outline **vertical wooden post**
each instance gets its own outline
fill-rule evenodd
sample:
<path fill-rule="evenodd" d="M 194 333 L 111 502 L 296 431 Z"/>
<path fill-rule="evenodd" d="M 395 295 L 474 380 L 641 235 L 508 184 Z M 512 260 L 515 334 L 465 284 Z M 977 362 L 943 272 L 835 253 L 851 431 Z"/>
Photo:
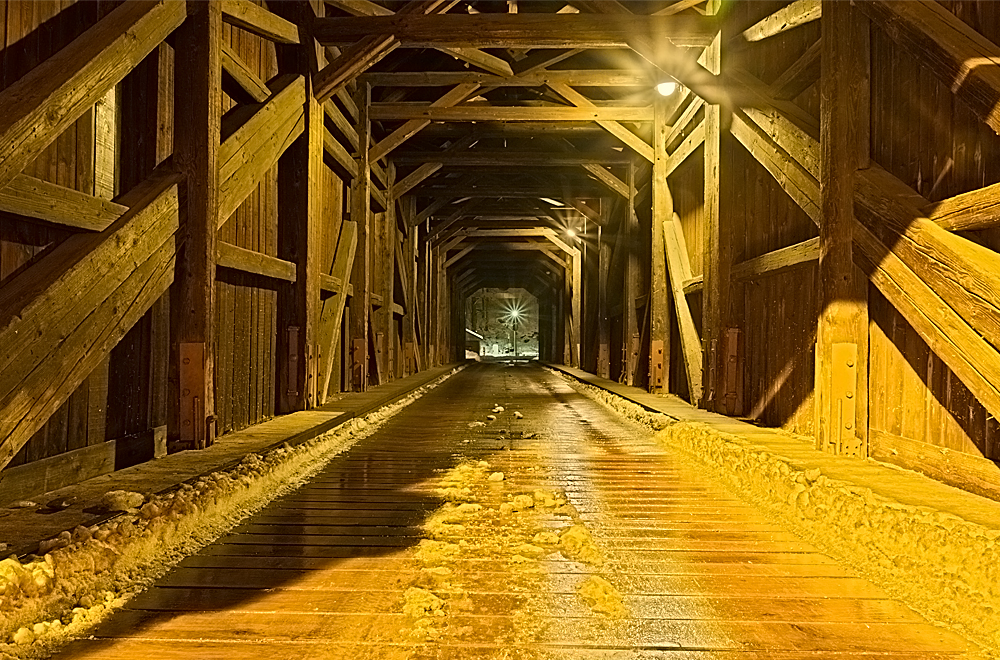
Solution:
<path fill-rule="evenodd" d="M 621 231 L 626 232 L 624 245 L 626 253 L 624 297 L 622 302 L 623 316 L 623 349 L 624 353 L 623 368 L 625 374 L 624 383 L 631 387 L 635 382 L 636 370 L 638 366 L 639 342 L 639 329 L 636 311 L 636 301 L 639 283 L 639 256 L 638 252 L 639 234 L 638 220 L 634 207 L 636 190 L 635 179 L 636 166 L 633 159 L 628 166 L 628 197 Z"/>
<path fill-rule="evenodd" d="M 581 368 L 581 348 L 582 316 L 581 305 L 583 292 L 582 287 L 582 257 L 581 252 L 578 247 L 570 257 L 572 264 L 572 286 L 571 290 L 572 320 L 572 345 L 571 366 Z"/>
<path fill-rule="evenodd" d="M 402 349 L 403 373 L 404 377 L 416 372 L 415 362 L 416 340 L 416 318 L 419 307 L 417 292 L 417 280 L 419 276 L 417 265 L 418 258 L 416 242 L 417 228 L 413 227 L 411 222 L 415 214 L 415 199 L 411 196 L 405 196 L 400 201 L 400 208 L 403 218 L 402 226 L 407 230 L 402 250 L 403 262 L 398 265 L 405 269 L 406 277 L 402 279 L 407 289 L 406 294 L 407 306 L 403 320 L 403 335 L 401 339 Z"/>
<path fill-rule="evenodd" d="M 358 239 L 351 279 L 353 294 L 351 301 L 351 343 L 352 389 L 363 392 L 368 387 L 368 333 L 370 302 L 371 255 L 371 232 L 372 228 L 370 208 L 370 167 L 369 154 L 371 134 L 371 124 L 369 116 L 371 97 L 371 86 L 363 82 L 358 84 L 355 100 L 358 110 L 357 132 L 359 139 L 359 148 L 356 156 L 357 174 L 351 185 L 351 219 L 357 223 Z"/>
<path fill-rule="evenodd" d="M 323 109 L 308 92 L 304 110 L 306 127 L 301 137 L 288 149 L 279 162 L 279 227 L 283 236 L 281 257 L 298 264 L 296 282 L 286 287 L 279 307 L 278 338 L 279 410 L 286 413 L 311 408 L 317 405 L 318 367 L 317 345 L 320 299 L 320 267 L 321 225 L 323 213 Z"/>
<path fill-rule="evenodd" d="M 721 122 L 721 109 L 718 104 L 705 103 L 704 178 L 704 224 L 702 341 L 703 347 L 703 397 L 698 406 L 711 410 L 717 407 L 719 397 L 719 360 L 723 330 L 723 321 L 728 303 L 729 270 L 727 261 L 721 257 L 722 237 L 720 200 Z M 702 57 L 702 65 L 711 72 L 717 74 L 721 72 L 721 31 L 706 49 Z M 720 0 L 710 0 L 708 4 L 709 15 L 718 12 Z"/>
<path fill-rule="evenodd" d="M 598 265 L 597 316 L 598 320 L 597 335 L 598 348 L 597 367 L 597 375 L 603 378 L 610 378 L 610 325 L 608 301 L 608 285 L 609 271 L 612 255 L 610 239 L 606 230 L 609 221 L 608 212 L 609 205 L 603 198 L 601 203 L 602 225 L 599 229 Z"/>
<path fill-rule="evenodd" d="M 216 242 L 218 219 L 218 172 L 217 155 L 220 143 L 221 101 L 221 2 L 210 1 L 190 4 L 188 19 L 176 34 L 175 135 L 174 162 L 186 176 L 185 194 L 186 200 L 183 247 L 178 258 L 171 311 L 180 371 L 179 411 L 176 428 L 169 430 L 186 446 L 202 448 L 214 441 L 214 349 Z"/>
<path fill-rule="evenodd" d="M 667 98 L 658 94 L 654 98 L 654 159 L 651 184 L 652 196 L 650 301 L 651 308 L 650 325 L 650 361 L 649 388 L 651 392 L 662 393 L 669 390 L 668 376 L 670 341 L 669 311 L 670 299 L 663 231 L 663 224 L 672 218 L 674 212 L 672 195 L 667 182 L 666 165 L 668 157 L 666 139 L 671 127 L 667 124 L 668 102 Z"/>
<path fill-rule="evenodd" d="M 816 361 L 816 439 L 818 449 L 860 457 L 867 455 L 868 410 L 867 405 L 868 329 L 867 282 L 854 265 L 852 255 L 854 214 L 853 209 L 855 171 L 868 165 L 870 153 L 869 117 L 870 107 L 870 28 L 862 13 L 850 3 L 823 0 L 822 7 L 821 150 L 821 176 L 822 220 L 820 231 L 819 287 L 822 310 L 819 321 Z"/>

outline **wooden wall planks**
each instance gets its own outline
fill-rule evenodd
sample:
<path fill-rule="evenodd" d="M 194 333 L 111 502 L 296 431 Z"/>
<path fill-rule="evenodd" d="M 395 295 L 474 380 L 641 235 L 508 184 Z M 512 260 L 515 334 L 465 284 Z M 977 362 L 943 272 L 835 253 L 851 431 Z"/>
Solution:
<path fill-rule="evenodd" d="M 276 283 L 261 277 L 235 272 L 220 271 L 217 276 L 216 358 L 217 431 L 219 435 L 244 428 L 275 416 L 274 382 L 277 293 Z M 274 167 L 219 231 L 219 240 L 271 256 L 277 256 L 277 173 Z M 259 78 L 266 81 L 278 73 L 276 52 L 273 44 L 240 28 L 224 24 L 223 39 Z M 236 103 L 225 95 L 223 113 L 231 110 Z"/>

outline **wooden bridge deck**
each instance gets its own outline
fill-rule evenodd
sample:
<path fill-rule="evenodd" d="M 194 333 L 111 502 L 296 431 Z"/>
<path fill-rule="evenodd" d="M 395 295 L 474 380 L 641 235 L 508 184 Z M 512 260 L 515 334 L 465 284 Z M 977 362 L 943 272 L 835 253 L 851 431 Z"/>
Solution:
<path fill-rule="evenodd" d="M 87 639 L 75 640 L 57 657 L 66 658 L 560 658 L 781 659 L 974 657 L 966 640 L 932 624 L 706 478 L 699 467 L 571 389 L 558 377 L 531 366 L 475 365 L 448 380 L 328 466 L 314 481 L 273 503 L 218 542 L 186 560 Z M 496 402 L 505 407 L 495 422 L 486 420 Z M 492 472 L 504 471 L 505 481 L 489 481 Z M 581 544 L 568 542 L 574 525 Z M 545 532 L 564 535 L 559 546 Z"/>

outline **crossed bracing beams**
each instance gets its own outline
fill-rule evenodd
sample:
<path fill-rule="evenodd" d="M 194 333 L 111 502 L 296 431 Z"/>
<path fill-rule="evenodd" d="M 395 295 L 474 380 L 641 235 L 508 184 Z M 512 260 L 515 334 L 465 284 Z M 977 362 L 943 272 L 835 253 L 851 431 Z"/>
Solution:
<path fill-rule="evenodd" d="M 932 203 L 873 162 L 854 174 L 853 258 L 881 292 L 893 304 L 944 363 L 963 381 L 993 416 L 1000 412 L 1000 336 L 996 322 L 1000 306 L 997 254 L 953 231 L 987 229 L 1000 225 L 996 185 Z M 821 191 L 819 126 L 816 119 L 786 101 L 804 88 L 815 74 L 820 41 L 805 51 L 793 67 L 768 86 L 738 68 L 722 76 L 701 70 L 696 77 L 710 90 L 729 88 L 732 111 L 731 134 L 748 150 L 817 226 L 823 226 L 823 195 Z M 989 126 L 1000 133 L 994 99 L 1000 96 L 1000 78 L 992 67 L 974 67 L 969 62 L 1000 59 L 1000 49 L 932 0 L 917 2 L 879 1 L 854 5 L 933 72 Z M 746 279 L 820 259 L 819 239 L 813 239 L 733 265 L 731 273 L 735 279 Z M 742 37 L 751 42 L 818 17 L 819 3 L 800 0 L 743 33 Z M 675 296 L 682 283 L 670 273 Z M 665 226 L 669 242 L 670 221 Z"/>

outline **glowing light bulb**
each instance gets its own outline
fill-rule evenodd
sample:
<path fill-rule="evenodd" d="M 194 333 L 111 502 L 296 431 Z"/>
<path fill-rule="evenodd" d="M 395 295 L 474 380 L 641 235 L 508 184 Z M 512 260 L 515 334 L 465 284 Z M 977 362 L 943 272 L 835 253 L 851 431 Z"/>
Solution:
<path fill-rule="evenodd" d="M 668 96 L 674 93 L 678 86 L 676 82 L 671 81 L 659 83 L 656 87 L 657 91 L 664 96 Z"/>
<path fill-rule="evenodd" d="M 577 234 L 575 230 L 571 228 L 567 228 L 565 232 L 567 236 L 571 238 L 576 238 Z"/>

